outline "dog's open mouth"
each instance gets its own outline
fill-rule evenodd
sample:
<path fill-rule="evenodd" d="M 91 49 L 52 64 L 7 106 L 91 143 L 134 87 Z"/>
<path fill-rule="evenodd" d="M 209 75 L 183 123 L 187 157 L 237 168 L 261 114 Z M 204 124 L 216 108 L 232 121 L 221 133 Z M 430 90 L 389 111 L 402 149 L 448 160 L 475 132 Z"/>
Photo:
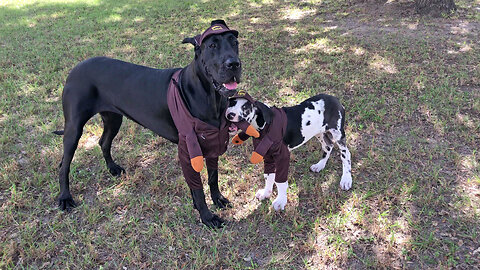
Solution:
<path fill-rule="evenodd" d="M 214 80 L 213 83 L 215 87 L 221 95 L 222 95 L 226 97 L 230 97 L 234 96 L 237 92 L 237 89 L 239 80 L 234 76 L 228 82 L 220 84 Z"/>
<path fill-rule="evenodd" d="M 236 89 L 238 85 L 236 77 L 232 77 L 234 78 L 229 82 L 227 83 L 223 83 L 223 87 L 227 88 L 229 90 L 236 90 Z"/>
<path fill-rule="evenodd" d="M 236 134 L 238 130 L 238 127 L 234 124 L 232 123 L 229 127 L 229 133 L 231 136 Z"/>

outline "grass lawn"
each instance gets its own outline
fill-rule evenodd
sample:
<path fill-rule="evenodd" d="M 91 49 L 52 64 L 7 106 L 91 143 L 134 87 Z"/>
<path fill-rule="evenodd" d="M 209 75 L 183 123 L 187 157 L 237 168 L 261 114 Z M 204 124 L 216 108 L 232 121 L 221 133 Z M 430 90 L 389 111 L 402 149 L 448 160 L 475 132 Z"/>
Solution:
<path fill-rule="evenodd" d="M 415 14 L 411 1 L 309 0 L 299 1 L 247 0 L 222 1 L 125 0 L 0 0 L 0 269 L 365 269 L 369 268 L 448 269 L 478 269 L 480 262 L 480 25 L 480 0 L 457 0 L 458 12 L 449 18 L 423 18 Z M 58 166 L 62 153 L 62 138 L 50 132 L 64 128 L 61 98 L 62 88 L 69 71 L 79 62 L 90 57 L 104 55 L 152 67 L 165 68 L 187 66 L 193 58 L 193 48 L 181 40 L 200 33 L 216 18 L 224 18 L 230 27 L 240 32 L 240 49 L 244 72 L 241 88 L 268 104 L 280 106 L 292 105 L 316 93 L 335 94 L 344 104 L 347 114 L 347 140 L 352 156 L 353 188 L 347 192 L 340 190 L 341 163 L 338 151 L 334 152 L 325 170 L 319 173 L 310 172 L 308 168 L 322 157 L 319 143 L 313 140 L 292 153 L 289 199 L 285 212 L 275 213 L 270 201 L 258 202 L 253 196 L 263 184 L 262 165 L 249 165 L 250 144 L 230 148 L 220 160 L 220 182 L 222 193 L 233 202 L 233 208 L 216 212 L 229 222 L 223 230 L 210 230 L 201 224 L 176 158 L 176 146 L 125 118 L 113 148 L 114 157 L 128 172 L 117 179 L 109 174 L 97 142 L 103 132 L 99 115 L 87 122 L 71 168 L 71 191 L 79 206 L 70 213 L 59 212 L 55 199 L 58 194 Z"/>

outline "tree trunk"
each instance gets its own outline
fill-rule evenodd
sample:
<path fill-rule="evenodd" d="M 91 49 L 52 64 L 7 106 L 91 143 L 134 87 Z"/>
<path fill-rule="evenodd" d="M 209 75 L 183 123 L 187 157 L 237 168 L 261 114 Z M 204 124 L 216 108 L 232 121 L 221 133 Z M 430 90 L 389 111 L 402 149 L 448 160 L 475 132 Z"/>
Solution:
<path fill-rule="evenodd" d="M 456 10 L 457 8 L 454 2 L 454 0 L 415 0 L 415 4 L 417 11 L 421 14 L 430 14 L 438 16 L 439 15 L 444 14 L 448 14 Z"/>

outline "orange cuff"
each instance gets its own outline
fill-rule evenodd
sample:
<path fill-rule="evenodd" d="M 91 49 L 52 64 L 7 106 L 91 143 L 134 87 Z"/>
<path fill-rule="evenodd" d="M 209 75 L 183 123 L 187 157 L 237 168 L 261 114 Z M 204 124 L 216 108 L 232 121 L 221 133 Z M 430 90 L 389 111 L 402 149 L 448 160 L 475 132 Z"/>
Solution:
<path fill-rule="evenodd" d="M 261 137 L 260 136 L 260 135 L 258 131 L 251 125 L 250 124 L 245 132 L 247 135 L 252 136 L 255 138 Z"/>
<path fill-rule="evenodd" d="M 251 160 L 250 158 L 251 163 L 255 164 L 259 163 L 263 161 L 263 156 L 262 156 L 256 152 L 255 151 L 252 153 Z"/>
<path fill-rule="evenodd" d="M 203 156 L 198 156 L 191 159 L 191 164 L 193 168 L 196 172 L 200 172 L 203 168 Z"/>
<path fill-rule="evenodd" d="M 236 145 L 241 145 L 244 141 L 240 139 L 239 135 L 237 133 L 232 139 L 232 143 Z"/>

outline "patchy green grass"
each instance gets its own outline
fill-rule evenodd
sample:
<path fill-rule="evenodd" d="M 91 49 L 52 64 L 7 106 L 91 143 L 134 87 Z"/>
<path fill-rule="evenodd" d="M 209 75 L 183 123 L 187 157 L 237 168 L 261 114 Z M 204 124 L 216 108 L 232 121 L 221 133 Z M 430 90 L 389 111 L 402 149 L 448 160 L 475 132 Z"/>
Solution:
<path fill-rule="evenodd" d="M 46 0 L 16 1 L 0 1 L 0 269 L 95 269 L 284 269 L 447 268 L 472 269 L 480 265 L 480 156 L 478 149 L 480 138 L 480 22 L 478 1 L 458 0 L 459 11 L 450 18 L 423 18 L 413 14 L 411 1 L 376 2 L 319 0 L 297 1 L 208 1 Z M 197 35 L 216 18 L 224 18 L 232 28 L 239 30 L 245 79 L 241 87 L 263 101 L 280 106 L 294 104 L 314 94 L 323 92 L 339 96 L 347 110 L 347 137 L 352 156 L 354 186 L 351 191 L 343 192 L 338 186 L 341 173 L 340 157 L 335 153 L 324 171 L 315 175 L 308 168 L 321 157 L 317 141 L 313 141 L 292 153 L 289 200 L 286 211 L 276 214 L 269 203 L 254 200 L 255 191 L 263 184 L 262 167 L 248 164 L 249 145 L 230 148 L 220 160 L 220 183 L 225 196 L 233 202 L 234 208 L 217 212 L 229 222 L 223 230 L 210 230 L 201 225 L 176 160 L 176 147 L 126 119 L 114 143 L 114 155 L 128 173 L 120 178 L 111 177 L 106 168 L 97 142 L 102 132 L 101 120 L 96 116 L 86 126 L 71 168 L 71 190 L 79 206 L 70 213 L 62 213 L 56 209 L 58 166 L 62 150 L 61 138 L 50 133 L 63 127 L 60 93 L 67 74 L 75 64 L 89 57 L 104 55 L 158 68 L 186 66 L 193 57 L 192 47 L 179 44 L 183 38 Z"/>

